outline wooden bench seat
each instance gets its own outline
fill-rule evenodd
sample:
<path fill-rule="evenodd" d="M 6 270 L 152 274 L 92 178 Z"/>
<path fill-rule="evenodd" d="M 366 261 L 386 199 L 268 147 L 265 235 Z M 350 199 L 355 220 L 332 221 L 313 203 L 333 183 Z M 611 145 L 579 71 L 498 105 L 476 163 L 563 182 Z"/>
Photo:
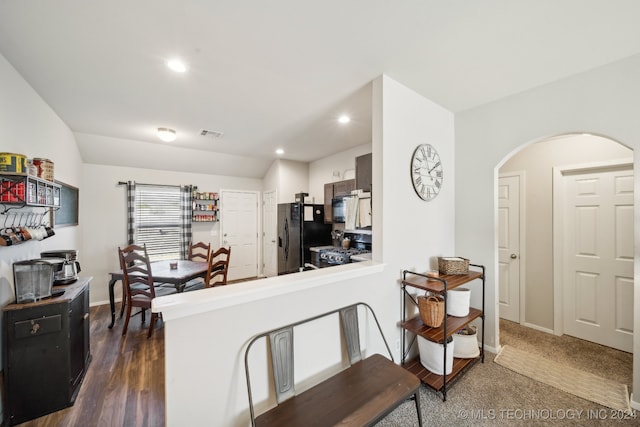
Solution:
<path fill-rule="evenodd" d="M 245 353 L 245 364 L 252 425 L 262 427 L 286 427 L 335 426 L 367 426 L 375 424 L 407 399 L 414 399 L 416 407 L 418 423 L 422 427 L 419 399 L 420 380 L 413 374 L 394 363 L 391 353 L 389 358 L 379 354 L 374 354 L 363 359 L 360 354 L 359 335 L 357 323 L 357 306 L 365 306 L 370 310 L 386 345 L 387 344 L 374 313 L 369 306 L 363 303 L 358 303 L 258 335 L 251 340 Z M 293 380 L 293 327 L 338 312 L 340 313 L 342 328 L 351 364 L 345 369 L 299 394 L 295 394 Z M 248 362 L 248 353 L 256 339 L 269 337 L 273 375 L 278 405 L 256 417 L 254 413 Z"/>

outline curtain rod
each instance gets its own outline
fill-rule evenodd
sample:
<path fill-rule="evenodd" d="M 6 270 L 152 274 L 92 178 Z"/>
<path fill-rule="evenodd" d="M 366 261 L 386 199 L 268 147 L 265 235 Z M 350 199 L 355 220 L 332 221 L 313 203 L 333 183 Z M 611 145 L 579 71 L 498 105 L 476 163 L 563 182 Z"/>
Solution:
<path fill-rule="evenodd" d="M 134 181 L 136 185 L 145 186 L 167 187 L 172 188 L 180 188 L 183 186 L 181 185 L 177 185 L 159 184 L 155 184 L 139 183 Z M 124 181 L 120 181 L 119 180 L 118 185 L 127 185 L 128 182 Z"/>

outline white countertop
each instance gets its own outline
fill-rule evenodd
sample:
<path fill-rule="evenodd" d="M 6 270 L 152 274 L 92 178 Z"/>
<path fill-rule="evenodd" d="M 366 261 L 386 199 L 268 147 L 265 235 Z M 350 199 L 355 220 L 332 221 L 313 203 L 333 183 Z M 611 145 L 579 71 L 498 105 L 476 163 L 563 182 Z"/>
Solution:
<path fill-rule="evenodd" d="M 336 249 L 340 248 L 341 249 L 340 247 L 331 245 L 332 246 L 326 246 L 310 247 L 309 250 L 313 252 L 320 252 L 321 250 Z"/>
<path fill-rule="evenodd" d="M 157 313 L 161 312 L 165 322 L 206 312 L 244 304 L 248 302 L 311 289 L 332 283 L 379 273 L 384 270 L 385 264 L 374 262 L 358 262 L 296 273 L 237 283 L 232 285 L 207 288 L 191 292 L 185 292 L 154 298 L 152 302 L 152 311 Z"/>
<path fill-rule="evenodd" d="M 352 261 L 371 261 L 372 259 L 372 254 L 370 251 L 369 253 L 365 253 L 356 255 L 353 255 L 350 257 Z"/>

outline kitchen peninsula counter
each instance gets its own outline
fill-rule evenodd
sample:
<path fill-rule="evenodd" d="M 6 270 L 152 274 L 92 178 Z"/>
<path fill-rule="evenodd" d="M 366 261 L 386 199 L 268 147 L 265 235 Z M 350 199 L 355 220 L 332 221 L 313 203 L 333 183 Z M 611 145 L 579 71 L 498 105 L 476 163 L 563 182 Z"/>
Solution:
<path fill-rule="evenodd" d="M 369 261 L 337 265 L 331 268 L 312 270 L 238 283 L 231 285 L 208 288 L 196 291 L 169 295 L 152 299 L 152 311 L 161 313 L 165 322 L 220 309 L 236 306 L 263 299 L 312 289 L 336 282 L 383 272 L 385 264 L 379 262 Z"/>

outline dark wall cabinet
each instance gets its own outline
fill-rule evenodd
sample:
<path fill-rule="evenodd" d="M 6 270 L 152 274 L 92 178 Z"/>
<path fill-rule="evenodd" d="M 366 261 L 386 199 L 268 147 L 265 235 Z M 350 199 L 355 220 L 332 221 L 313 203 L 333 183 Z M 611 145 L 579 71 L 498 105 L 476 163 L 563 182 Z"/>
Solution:
<path fill-rule="evenodd" d="M 356 157 L 356 188 L 363 191 L 368 192 L 372 192 L 372 154 L 371 153 Z"/>
<path fill-rule="evenodd" d="M 332 223 L 333 219 L 332 210 L 332 199 L 334 198 L 346 196 L 350 195 L 352 191 L 356 189 L 356 179 L 351 179 L 325 184 L 324 189 L 324 223 Z"/>
<path fill-rule="evenodd" d="M 89 283 L 92 278 L 80 278 L 76 283 L 53 288 L 66 290 L 62 296 L 28 304 L 11 304 L 3 307 L 3 361 L 6 403 L 5 408 L 9 424 L 13 425 L 27 421 L 73 405 L 91 358 L 89 332 Z"/>

